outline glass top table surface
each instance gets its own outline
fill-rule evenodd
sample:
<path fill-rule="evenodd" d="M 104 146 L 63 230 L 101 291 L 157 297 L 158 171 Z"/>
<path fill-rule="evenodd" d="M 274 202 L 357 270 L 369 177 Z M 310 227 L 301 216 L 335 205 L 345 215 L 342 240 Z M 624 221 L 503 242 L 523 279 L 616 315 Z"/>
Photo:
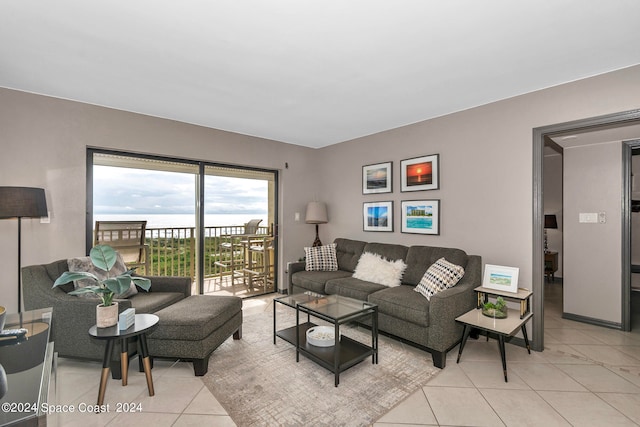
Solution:
<path fill-rule="evenodd" d="M 46 402 L 46 391 L 42 388 L 48 383 L 44 380 L 48 378 L 49 369 L 46 365 L 52 361 L 46 357 L 51 355 L 52 347 L 49 343 L 52 308 L 28 311 L 7 315 L 4 330 L 22 328 L 27 329 L 27 333 L 23 339 L 0 339 L 0 403 L 12 405 L 27 404 L 25 407 L 9 406 L 9 410 L 0 411 L 0 425 L 12 425 L 35 417 L 39 414 L 42 402 Z"/>
<path fill-rule="evenodd" d="M 314 313 L 321 314 L 329 318 L 338 319 L 354 315 L 377 307 L 376 305 L 363 301 L 338 295 L 324 295 L 308 292 L 279 298 L 278 301 L 294 308 L 298 305 L 304 309 Z"/>

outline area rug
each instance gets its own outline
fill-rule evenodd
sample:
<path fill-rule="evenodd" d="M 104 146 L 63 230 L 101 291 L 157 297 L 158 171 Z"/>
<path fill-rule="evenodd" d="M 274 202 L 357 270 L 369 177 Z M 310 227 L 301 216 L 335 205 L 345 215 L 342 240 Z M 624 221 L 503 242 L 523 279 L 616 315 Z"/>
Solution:
<path fill-rule="evenodd" d="M 215 350 L 210 359 L 208 372 L 202 380 L 238 426 L 368 426 L 428 382 L 440 370 L 432 366 L 431 354 L 408 347 L 391 338 L 379 336 L 379 364 L 371 364 L 371 357 L 340 374 L 340 385 L 334 388 L 334 374 L 301 355 L 300 362 L 296 363 L 294 346 L 279 338 L 273 344 L 273 301 L 269 305 L 263 312 L 245 316 L 243 323 L 243 335 L 241 340 L 228 340 Z M 278 328 L 295 325 L 295 310 L 278 304 Z M 341 333 L 366 343 L 370 341 L 370 331 L 353 326 L 341 327 Z"/>

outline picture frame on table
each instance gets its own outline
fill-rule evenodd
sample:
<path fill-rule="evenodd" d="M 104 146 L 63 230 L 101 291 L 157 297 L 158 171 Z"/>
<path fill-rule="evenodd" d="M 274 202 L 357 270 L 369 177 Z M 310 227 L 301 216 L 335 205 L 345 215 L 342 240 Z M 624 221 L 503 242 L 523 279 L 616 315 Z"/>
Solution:
<path fill-rule="evenodd" d="M 485 266 L 482 286 L 486 288 L 507 292 L 516 293 L 518 292 L 518 283 L 519 269 L 520 268 L 487 264 Z"/>
<path fill-rule="evenodd" d="M 440 235 L 440 199 L 433 199 L 431 200 L 407 200 L 401 202 L 401 232 L 413 234 Z"/>
<path fill-rule="evenodd" d="M 366 165 L 362 167 L 362 194 L 369 194 L 392 193 L 392 162 L 377 163 L 379 164 Z"/>
<path fill-rule="evenodd" d="M 409 159 L 401 160 L 400 164 L 401 172 L 401 191 L 404 192 L 416 191 L 433 190 L 439 189 L 440 185 L 439 178 L 439 154 L 433 154 Z"/>
<path fill-rule="evenodd" d="M 363 231 L 393 232 L 393 201 L 383 201 L 381 202 L 367 202 L 363 203 Z"/>

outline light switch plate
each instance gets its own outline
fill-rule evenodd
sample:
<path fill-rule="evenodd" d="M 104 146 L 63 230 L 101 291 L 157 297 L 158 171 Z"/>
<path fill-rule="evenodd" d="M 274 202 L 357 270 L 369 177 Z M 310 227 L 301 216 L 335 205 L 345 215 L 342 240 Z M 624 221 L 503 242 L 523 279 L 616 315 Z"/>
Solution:
<path fill-rule="evenodd" d="M 582 223 L 597 223 L 598 221 L 598 214 L 596 213 L 579 213 L 579 222 Z"/>

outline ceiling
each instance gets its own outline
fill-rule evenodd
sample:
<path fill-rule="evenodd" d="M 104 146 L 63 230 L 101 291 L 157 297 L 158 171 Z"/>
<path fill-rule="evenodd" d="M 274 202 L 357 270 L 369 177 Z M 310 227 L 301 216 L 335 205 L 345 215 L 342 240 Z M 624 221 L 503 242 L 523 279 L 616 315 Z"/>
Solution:
<path fill-rule="evenodd" d="M 82 0 L 0 1 L 0 86 L 155 116 L 310 147 L 326 146 L 560 84 L 639 64 L 640 4 L 637 0 L 550 0 L 525 2 L 508 0 L 347 0 L 181 0 L 114 0 L 98 2 Z"/>

